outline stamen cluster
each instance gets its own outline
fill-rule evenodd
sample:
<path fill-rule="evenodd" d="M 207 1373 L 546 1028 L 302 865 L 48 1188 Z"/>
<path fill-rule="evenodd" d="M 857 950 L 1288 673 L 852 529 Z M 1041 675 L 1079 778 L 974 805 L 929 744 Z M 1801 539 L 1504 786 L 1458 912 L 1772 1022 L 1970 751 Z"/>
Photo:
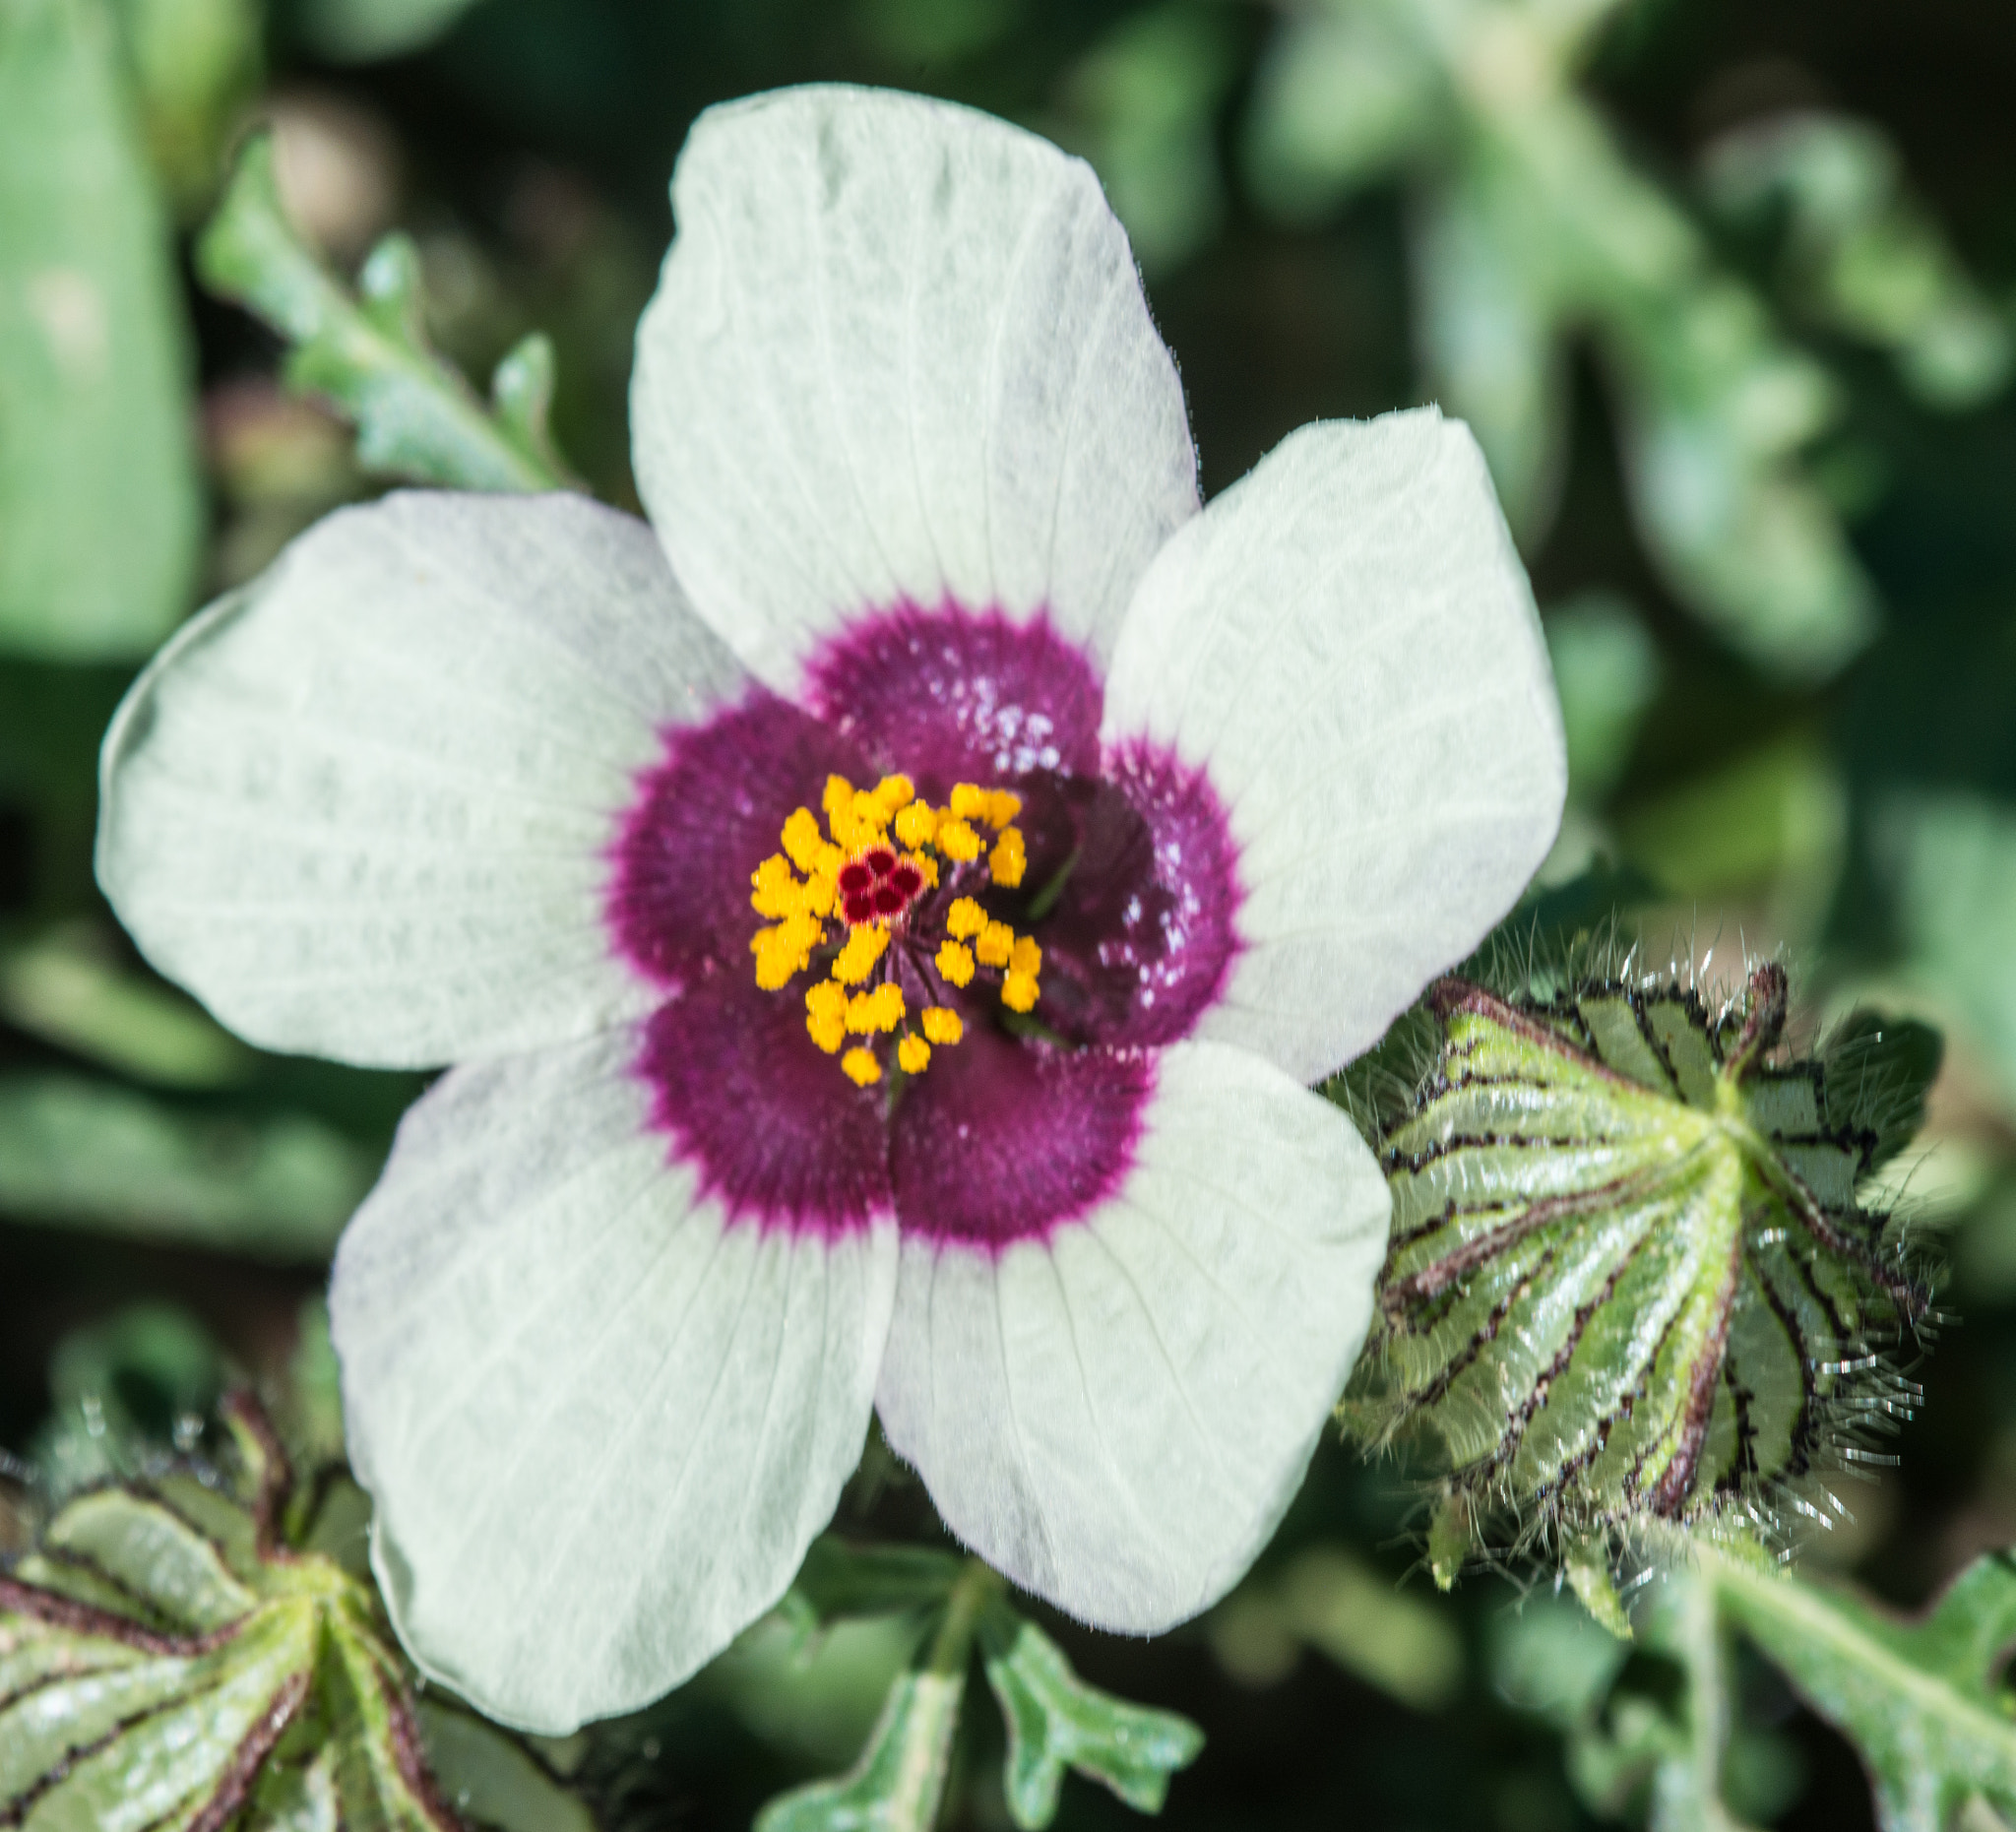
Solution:
<path fill-rule="evenodd" d="M 988 914 L 973 891 L 1019 888 L 1027 868 L 1026 841 L 1013 823 L 1023 804 L 1013 791 L 960 783 L 944 807 L 931 807 L 906 776 L 891 775 L 864 791 L 838 775 L 829 777 L 822 799 L 825 828 L 807 806 L 794 809 L 780 833 L 782 852 L 765 858 L 752 875 L 752 908 L 773 922 L 750 940 L 758 986 L 779 991 L 817 961 L 828 975 L 805 991 L 808 1033 L 823 1051 L 839 1054 L 850 1035 L 866 1040 L 844 1052 L 840 1067 L 860 1087 L 882 1078 L 879 1039 L 892 1039 L 896 1063 L 906 1074 L 921 1074 L 935 1046 L 957 1045 L 965 1029 L 947 991 L 998 977 L 1001 1002 L 1025 1015 L 1038 1003 L 1041 950 L 1035 940 Z"/>

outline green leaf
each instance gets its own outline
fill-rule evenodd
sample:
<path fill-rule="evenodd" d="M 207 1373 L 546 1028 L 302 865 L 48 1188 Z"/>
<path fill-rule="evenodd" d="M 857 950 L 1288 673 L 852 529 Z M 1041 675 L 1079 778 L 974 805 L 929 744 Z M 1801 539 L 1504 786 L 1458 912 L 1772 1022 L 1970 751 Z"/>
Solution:
<path fill-rule="evenodd" d="M 1437 1577 L 1446 1579 L 1474 1535 L 1516 1531 L 1544 1505 L 1546 1527 L 1572 1543 L 1643 1518 L 1772 1520 L 1773 1497 L 1809 1488 L 1829 1463 L 1872 1460 L 1862 1442 L 1911 1397 L 1879 1358 L 1925 1301 L 1855 1196 L 1876 1142 L 1836 1113 L 1819 1065 L 1770 1063 L 1785 1019 L 1785 973 L 1767 965 L 1729 1007 L 1713 1014 L 1690 987 L 1588 980 L 1553 1001 L 1511 1004 L 1468 981 L 1443 980 L 1431 997 L 1447 1035 L 1439 1072 L 1382 1145 L 1395 1210 L 1377 1332 L 1342 1412 L 1368 1442 L 1418 1441 L 1448 1471 L 1448 1498 L 1430 1535 Z"/>
<path fill-rule="evenodd" d="M 928 1666 L 907 1670 L 893 1685 L 870 1740 L 857 1762 L 845 1775 L 790 1792 L 770 1802 L 755 1820 L 755 1832 L 930 1832 L 942 1800 L 965 1685 L 964 1661 L 956 1672 L 940 1672 Z"/>
<path fill-rule="evenodd" d="M 879 1720 L 857 1761 L 845 1775 L 799 1788 L 771 1801 L 756 1818 L 756 1832 L 930 1832 L 944 1795 L 976 1623 L 1002 1582 L 985 1564 L 972 1558 L 954 1563 L 955 1580 L 933 1611 L 928 1640 L 920 1654 L 892 1684 Z M 902 1548 L 888 1548 L 896 1556 L 887 1560 L 851 1553 L 843 1562 L 830 1550 L 823 1561 L 835 1575 L 826 1595 L 829 1601 L 849 1591 L 864 1597 L 889 1596 L 877 1573 L 895 1574 L 906 1561 Z"/>
<path fill-rule="evenodd" d="M 1436 397 L 1462 403 L 1463 414 L 1480 443 L 1514 534 L 1530 544 L 1553 520 L 1567 458 L 1568 351 L 1559 332 L 1560 303 L 1544 264 L 1536 264 L 1522 198 L 1498 196 L 1493 164 L 1476 159 L 1441 183 L 1426 187 L 1418 217 L 1414 255 L 1421 280 L 1417 332 Z"/>
<path fill-rule="evenodd" d="M 1873 812 L 1874 845 L 1895 885 L 1896 917 L 1908 975 L 1937 997 L 1954 1024 L 1985 1051 L 2007 1096 L 2016 1099 L 2016 809 L 2002 801 L 1963 790 L 1891 792 Z"/>
<path fill-rule="evenodd" d="M 801 1639 L 841 1618 L 902 1612 L 944 1605 L 967 1566 L 958 1555 L 926 1548 L 900 1546 L 853 1546 L 828 1533 L 815 1541 L 778 1611 Z"/>
<path fill-rule="evenodd" d="M 224 1365 L 216 1342 L 194 1317 L 174 1305 L 149 1302 L 128 1306 L 104 1321 L 69 1332 L 60 1340 L 47 1364 L 52 1414 L 33 1441 L 31 1455 L 44 1485 L 61 1495 L 89 1485 L 137 1475 L 179 1440 L 186 1449 L 224 1387 Z"/>
<path fill-rule="evenodd" d="M 88 928 L 66 927 L 25 948 L 0 952 L 0 1016 L 37 1037 L 126 1074 L 166 1087 L 210 1088 L 244 1080 L 253 1061 L 249 1051 L 189 999 L 156 981 L 117 967 L 107 958 L 109 938 Z"/>
<path fill-rule="evenodd" d="M 1589 593 L 1550 609 L 1544 624 L 1563 716 L 1571 799 L 1588 808 L 1602 803 L 1628 762 L 1642 721 L 1661 685 L 1660 654 L 1629 602 L 1609 593 Z"/>
<path fill-rule="evenodd" d="M 260 83 L 264 14 L 257 0 L 115 0 L 148 149 L 158 179 L 184 218 L 211 202 L 220 173 L 224 152 Z"/>
<path fill-rule="evenodd" d="M 213 1247 L 275 1261 L 323 1260 L 370 1181 L 370 1157 L 317 1120 L 295 1115 L 254 1120 L 180 1111 L 141 1095 L 83 1079 L 50 1075 L 0 1076 L 0 1212 L 30 1222 L 79 1224 L 136 1237 Z"/>
<path fill-rule="evenodd" d="M 1112 31 L 1071 71 L 1064 90 L 1069 115 L 1062 137 L 1092 161 L 1142 264 L 1151 275 L 1175 266 L 1216 233 L 1226 207 L 1217 137 L 1219 111 L 1238 73 L 1236 46 L 1225 19 L 1180 3 L 1134 15 Z"/>
<path fill-rule="evenodd" d="M 1667 190 L 1636 167 L 1575 82 L 1614 0 L 1545 7 L 1466 0 L 1425 8 L 1410 0 L 1354 0 L 1354 4 L 1294 8 L 1259 67 L 1248 163 L 1261 198 L 1290 217 L 1307 216 L 1396 168 L 1412 189 L 1418 340 L 1444 406 L 1475 424 L 1520 537 L 1531 544 L 1545 533 L 1562 459 L 1562 380 L 1570 342 L 1593 343 L 1615 397 L 1634 519 L 1668 585 L 1732 645 L 1769 671 L 1798 682 L 1831 674 L 1868 640 L 1876 619 L 1873 593 L 1806 461 L 1807 449 L 1840 411 L 1831 377 L 1780 335 L 1762 301 L 1730 271 Z"/>
<path fill-rule="evenodd" d="M 1970 1796 L 1978 1793 L 2005 1813 L 2016 1809 L 2016 1729 L 2001 1680 L 2001 1664 L 2016 1636 L 2016 1556 L 1999 1551 L 1969 1565 L 1921 1619 L 1906 1621 L 1848 1592 L 1795 1581 L 1753 1562 L 1711 1554 L 1703 1559 L 1728 1617 L 1781 1668 L 1813 1709 L 1857 1744 L 1870 1773 L 1883 1832 L 1940 1832 Z"/>
<path fill-rule="evenodd" d="M 495 1832 L 595 1832 L 596 1821 L 581 1799 L 566 1788 L 517 1740 L 471 1712 L 430 1696 L 417 1703 L 416 1718 L 425 1741 L 428 1763 L 444 1799 L 455 1811 Z"/>
<path fill-rule="evenodd" d="M 122 659 L 147 654 L 188 607 L 200 525 L 187 343 L 164 219 L 140 151 L 118 66 L 118 49 L 103 0 L 13 0 L 0 14 L 0 647 L 60 660 Z"/>
<path fill-rule="evenodd" d="M 224 200 L 197 244 L 198 271 L 212 290 L 242 303 L 293 346 L 285 370 L 290 385 L 328 397 L 357 427 L 357 461 L 368 470 L 420 482 L 474 489 L 533 491 L 572 486 L 547 433 L 553 358 L 544 338 L 531 337 L 499 364 L 488 410 L 425 340 L 418 257 L 409 239 L 397 234 L 380 243 L 365 264 L 354 300 L 326 272 L 284 218 L 275 181 L 271 141 L 263 135 L 247 143 Z"/>
<path fill-rule="evenodd" d="M 1342 1545 L 1306 1548 L 1278 1572 L 1251 1576 L 1207 1617 L 1207 1628 L 1220 1663 L 1244 1683 L 1265 1686 L 1287 1677 L 1302 1645 L 1314 1648 L 1351 1674 L 1416 1711 L 1433 1712 L 1448 1706 L 1462 1689 L 1466 1660 L 1460 1633 L 1448 1614 L 1418 1592 L 1394 1584 Z"/>
<path fill-rule="evenodd" d="M 219 1491 L 188 1475 L 84 1495 L 55 1513 L 37 1548 L 0 1582 L 0 1820 L 29 1832 L 224 1826 L 248 1808 L 259 1826 L 376 1827 L 379 1832 L 462 1832 L 427 1773 L 405 1674 L 371 1593 L 323 1556 L 284 1546 L 274 1538 L 289 1476 L 265 1419 L 241 1400 L 228 1411 L 245 1477 L 237 1492 Z M 580 1821 L 526 1819 L 513 1832 L 574 1832 Z"/>
<path fill-rule="evenodd" d="M 1048 1827 L 1056 1813 L 1063 1773 L 1068 1768 L 1103 1785 L 1137 1811 L 1155 1814 L 1164 1804 L 1171 1775 L 1197 1758 L 1205 1738 L 1195 1725 L 1177 1715 L 1132 1704 L 1084 1683 L 1048 1636 L 996 1598 L 980 1620 L 985 1674 L 1007 1725 L 1009 1744 L 1004 1784 L 1011 1817 L 1022 1828 Z"/>
<path fill-rule="evenodd" d="M 471 7 L 475 0 L 303 0 L 298 10 L 302 32 L 318 53 L 339 62 L 364 62 L 411 54 L 445 34 Z"/>
<path fill-rule="evenodd" d="M 1708 197 L 1727 217 L 1755 219 L 1776 204 L 1788 214 L 1782 278 L 1796 304 L 1818 323 L 1890 351 L 1907 386 L 1930 407 L 1968 409 L 1998 393 L 2009 377 L 2013 352 L 2009 328 L 1967 274 L 1922 205 L 1905 186 L 1896 150 L 1871 124 L 1817 112 L 1802 112 L 1735 130 L 1712 145 L 1703 160 Z"/>

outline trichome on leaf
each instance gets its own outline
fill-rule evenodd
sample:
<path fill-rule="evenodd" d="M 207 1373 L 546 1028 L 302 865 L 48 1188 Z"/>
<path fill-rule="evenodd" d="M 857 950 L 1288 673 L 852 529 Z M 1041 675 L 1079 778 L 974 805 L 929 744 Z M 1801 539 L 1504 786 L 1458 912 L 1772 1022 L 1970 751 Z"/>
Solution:
<path fill-rule="evenodd" d="M 1884 1218 L 1858 1208 L 1856 1188 L 1887 1140 L 1867 1098 L 1867 1070 L 1832 1082 L 1823 1062 L 1781 1059 L 1788 988 L 1783 967 L 1765 964 L 1722 1010 L 1710 1011 L 1693 986 L 1601 978 L 1546 999 L 1508 999 L 1465 979 L 1444 979 L 1430 995 L 1443 1038 L 1433 1072 L 1380 1142 L 1396 1206 L 1374 1338 L 1342 1410 L 1349 1425 L 1371 1446 L 1417 1441 L 1438 1460 L 1443 1480 L 1428 1549 L 1437 1580 L 1446 1586 L 1476 1546 L 1548 1538 L 1565 1549 L 1653 1519 L 1779 1534 L 1790 1512 L 1827 1518 L 1826 1472 L 1873 1459 L 1869 1443 L 1907 1414 L 1914 1395 L 1887 1356 L 1925 1319 L 1926 1295 Z"/>

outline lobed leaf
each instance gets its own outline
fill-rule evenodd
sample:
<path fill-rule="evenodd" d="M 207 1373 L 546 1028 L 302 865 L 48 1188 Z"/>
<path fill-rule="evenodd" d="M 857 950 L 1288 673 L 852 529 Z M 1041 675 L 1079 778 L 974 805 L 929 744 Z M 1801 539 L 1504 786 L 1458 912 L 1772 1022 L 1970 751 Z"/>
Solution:
<path fill-rule="evenodd" d="M 1067 1768 L 1102 1784 L 1138 1812 L 1160 1812 L 1172 1775 L 1196 1759 L 1205 1740 L 1199 1728 L 1180 1716 L 1123 1701 L 1081 1681 L 1058 1647 L 1036 1626 L 996 1598 L 982 1617 L 979 1630 L 985 1674 L 1007 1727 L 1009 1742 L 1004 1787 L 1011 1816 L 1020 1828 L 1048 1827 L 1056 1813 L 1063 1775 Z"/>
<path fill-rule="evenodd" d="M 248 141 L 222 203 L 198 242 L 197 268 L 210 288 L 244 305 L 293 346 L 285 370 L 290 385 L 323 395 L 357 425 L 357 461 L 368 470 L 420 482 L 471 489 L 532 491 L 568 487 L 572 484 L 546 428 L 552 386 L 552 354 L 547 340 L 535 334 L 505 357 L 493 379 L 493 402 L 487 410 L 457 371 L 434 351 L 425 337 L 418 257 L 410 239 L 397 234 L 383 240 L 365 262 L 354 300 L 331 277 L 287 222 L 278 192 L 270 138 Z"/>
<path fill-rule="evenodd" d="M 1815 1711 L 1857 1744 L 1868 1769 L 1883 1832 L 1939 1832 L 1972 1795 L 1980 1794 L 2005 1814 L 2016 1809 L 2016 1722 L 2011 1719 L 2000 1668 L 2016 1636 L 2016 1556 L 2004 1550 L 1976 1559 L 1918 1621 L 1902 1619 L 1851 1592 L 1796 1581 L 1746 1559 L 1704 1553 L 1702 1564 L 1728 1617 L 1777 1664 Z"/>

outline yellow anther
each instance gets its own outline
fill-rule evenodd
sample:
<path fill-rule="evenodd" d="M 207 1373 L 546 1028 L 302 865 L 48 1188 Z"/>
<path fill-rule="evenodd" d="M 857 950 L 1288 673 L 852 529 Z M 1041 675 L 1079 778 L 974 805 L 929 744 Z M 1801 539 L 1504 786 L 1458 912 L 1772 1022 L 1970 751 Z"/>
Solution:
<path fill-rule="evenodd" d="M 913 801 L 895 814 L 894 831 L 899 842 L 908 849 L 918 849 L 930 843 L 937 829 L 940 816 L 921 799 Z"/>
<path fill-rule="evenodd" d="M 990 792 L 988 809 L 985 817 L 990 825 L 998 829 L 1007 827 L 1019 814 L 1023 805 L 1021 797 L 1012 791 L 997 790 Z"/>
<path fill-rule="evenodd" d="M 959 862 L 970 862 L 979 856 L 982 847 L 978 834 L 964 819 L 955 818 L 941 821 L 935 836 L 935 844 L 941 853 Z"/>
<path fill-rule="evenodd" d="M 856 985 L 862 982 L 881 957 L 888 944 L 888 930 L 875 922 L 854 928 L 833 964 L 833 978 L 844 984 Z"/>
<path fill-rule="evenodd" d="M 1003 967 L 1008 966 L 1016 937 L 1011 927 L 998 921 L 989 920 L 974 944 L 974 951 L 979 963 L 989 967 Z"/>
<path fill-rule="evenodd" d="M 956 987 L 963 987 L 970 983 L 975 974 L 975 962 L 972 952 L 961 942 L 948 939 L 940 945 L 935 958 L 936 969 L 944 979 Z"/>
<path fill-rule="evenodd" d="M 980 933 L 986 927 L 987 919 L 984 912 L 977 902 L 969 897 L 961 897 L 952 904 L 946 914 L 945 924 L 948 933 L 958 939 L 965 940 Z"/>
<path fill-rule="evenodd" d="M 751 904 L 756 913 L 774 919 L 784 917 L 802 908 L 804 887 L 791 871 L 788 861 L 781 854 L 773 854 L 762 861 L 751 877 L 752 891 Z"/>
<path fill-rule="evenodd" d="M 919 871 L 927 886 L 934 888 L 939 884 L 940 876 L 936 859 L 928 853 L 911 853 L 904 855 L 906 860 Z"/>
<path fill-rule="evenodd" d="M 813 985 L 805 995 L 808 1033 L 817 1045 L 828 1054 L 837 1052 L 844 1042 L 847 1030 L 846 1016 L 849 1000 L 844 988 L 830 979 Z"/>
<path fill-rule="evenodd" d="M 949 807 L 952 815 L 963 820 L 985 819 L 991 806 L 991 796 L 988 790 L 972 784 L 963 783 L 955 786 L 951 792 Z"/>
<path fill-rule="evenodd" d="M 901 989 L 892 982 L 885 981 L 871 991 L 855 994 L 847 1002 L 846 1027 L 850 1032 L 866 1035 L 895 1030 L 903 1021 L 905 1014 L 905 1000 Z"/>
<path fill-rule="evenodd" d="M 787 820 L 782 831 L 782 843 L 792 863 L 808 874 L 817 869 L 825 839 L 817 819 L 809 808 L 800 806 Z"/>
<path fill-rule="evenodd" d="M 946 1046 L 958 1044 L 963 1036 L 963 1023 L 958 1013 L 946 1007 L 932 1006 L 924 1009 L 919 1018 L 924 1035 L 932 1043 Z"/>
<path fill-rule="evenodd" d="M 1030 936 L 1020 936 L 1014 942 L 1009 961 L 1010 972 L 1034 978 L 1040 971 L 1042 958 L 1042 951 L 1038 943 Z"/>
<path fill-rule="evenodd" d="M 914 785 L 907 776 L 896 774 L 881 778 L 872 794 L 888 816 L 892 816 L 914 798 Z"/>
<path fill-rule="evenodd" d="M 1006 888 L 1017 888 L 1021 883 L 1028 867 L 1024 841 L 1019 829 L 1009 826 L 1004 828 L 989 856 L 989 870 L 994 882 Z"/>
<path fill-rule="evenodd" d="M 788 916 L 774 928 L 760 928 L 749 939 L 749 952 L 756 956 L 756 982 L 765 992 L 778 992 L 788 983 L 791 976 L 811 963 L 813 947 L 819 942 L 820 925 L 809 916 Z"/>
<path fill-rule="evenodd" d="M 802 906 L 807 913 L 822 919 L 832 914 L 837 896 L 836 884 L 833 875 L 822 872 L 808 880 L 802 890 Z"/>
<path fill-rule="evenodd" d="M 865 1088 L 879 1081 L 882 1074 L 880 1065 L 872 1051 L 863 1046 L 856 1046 L 847 1051 L 841 1062 L 842 1069 L 857 1086 Z"/>
<path fill-rule="evenodd" d="M 851 784 L 846 779 L 837 775 L 829 775 L 822 795 L 822 807 L 830 822 L 839 813 L 851 808 L 855 791 Z"/>
<path fill-rule="evenodd" d="M 903 1070 L 912 1075 L 921 1074 L 928 1065 L 931 1053 L 930 1045 L 922 1038 L 913 1035 L 904 1038 L 899 1043 L 897 1049 L 897 1059 Z"/>
<path fill-rule="evenodd" d="M 1032 976 L 1011 971 L 1004 979 L 1001 991 L 1002 1002 L 1015 1011 L 1025 1013 L 1033 1009 L 1040 995 L 1038 980 Z"/>

